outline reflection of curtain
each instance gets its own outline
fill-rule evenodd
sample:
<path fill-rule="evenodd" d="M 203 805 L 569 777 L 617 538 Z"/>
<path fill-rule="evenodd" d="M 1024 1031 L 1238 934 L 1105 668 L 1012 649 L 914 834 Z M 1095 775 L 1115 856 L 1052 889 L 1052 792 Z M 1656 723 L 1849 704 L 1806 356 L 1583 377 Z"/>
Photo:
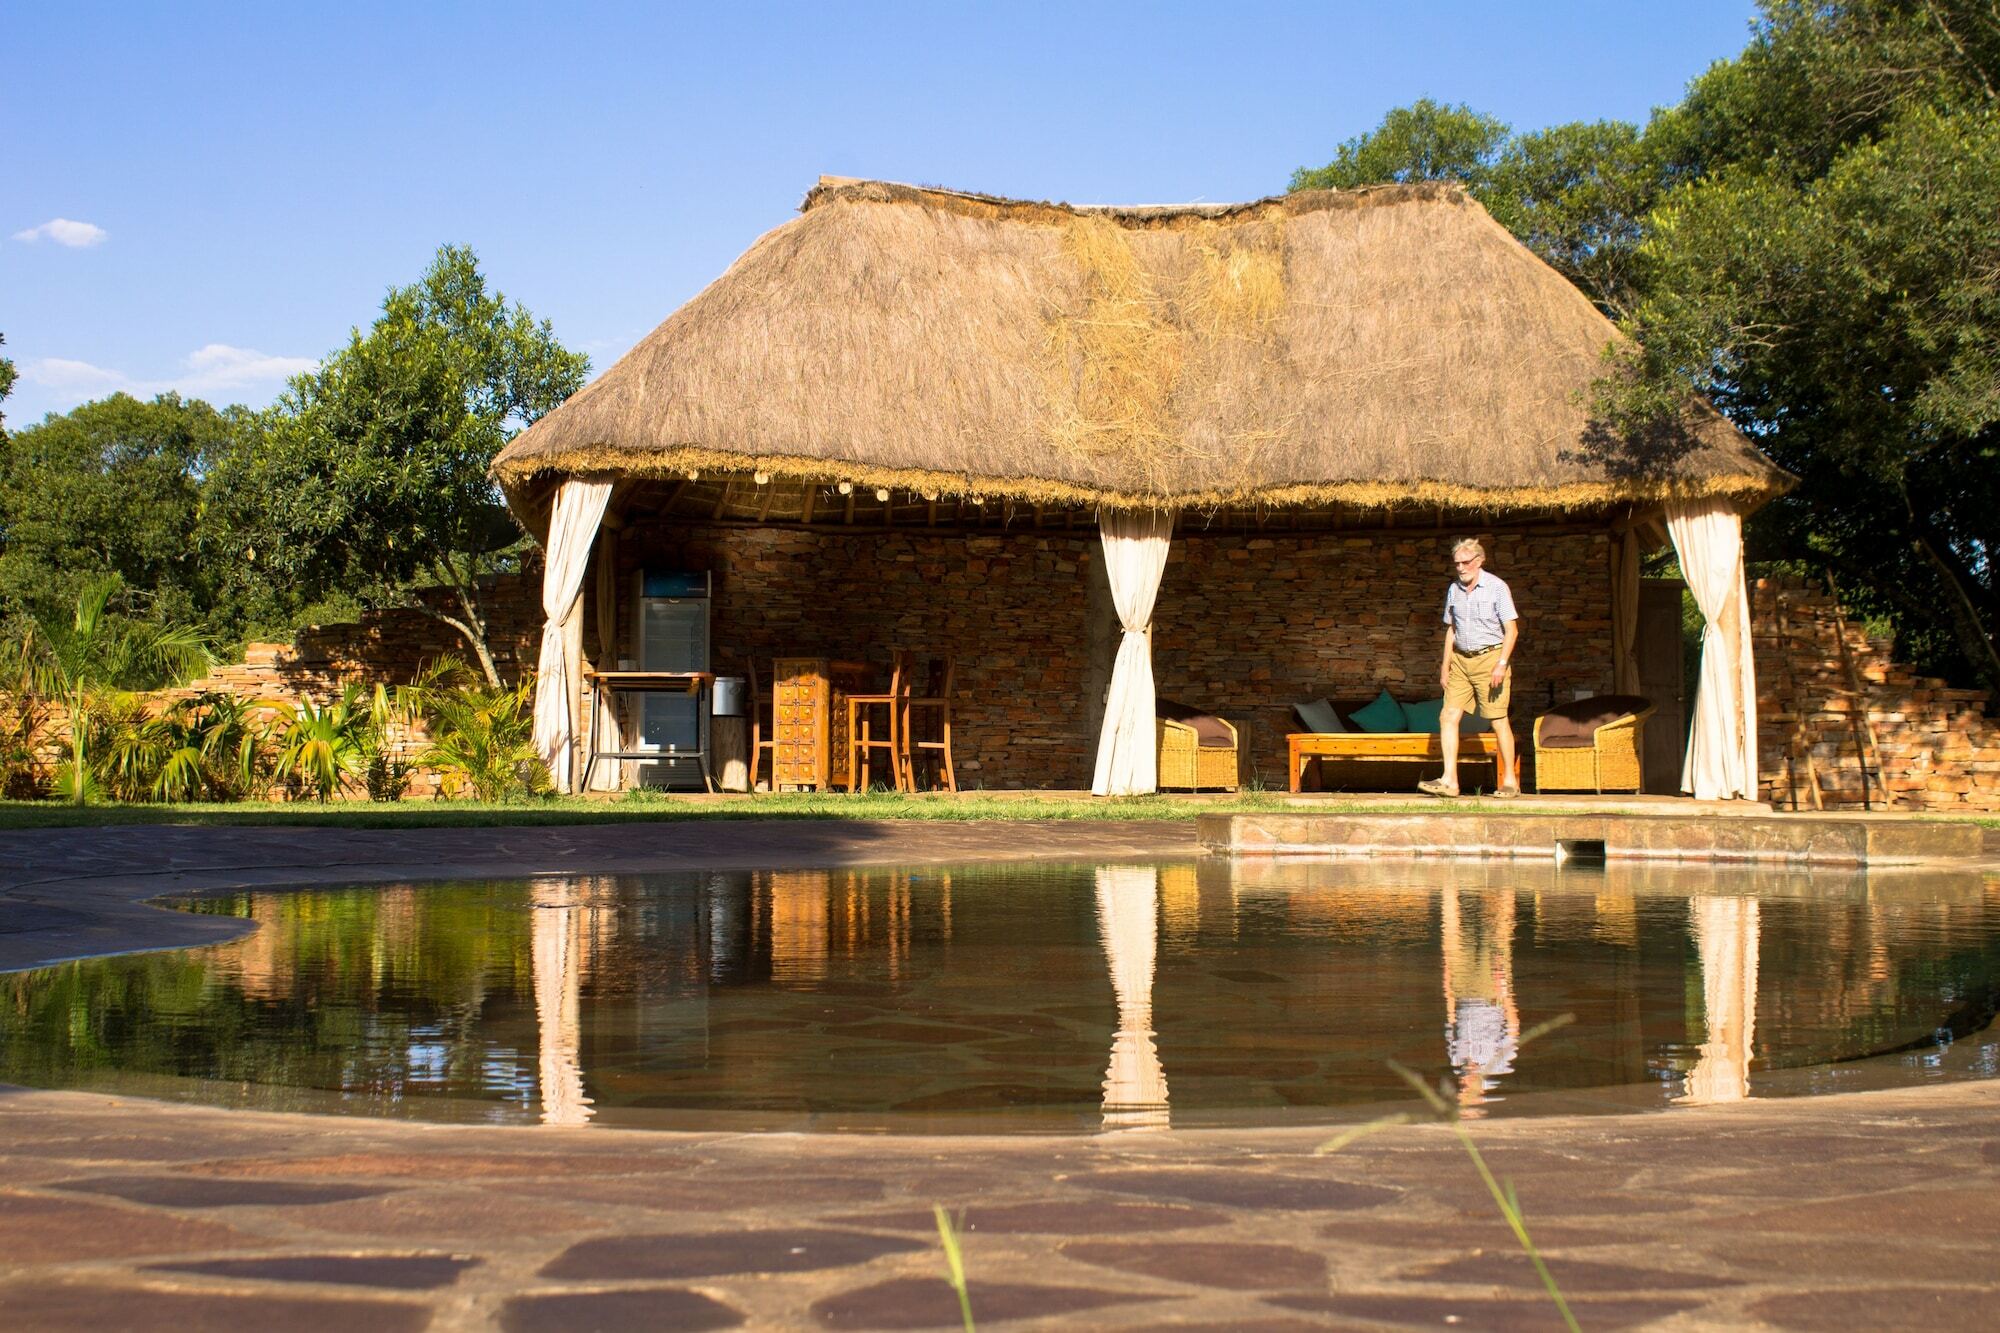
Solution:
<path fill-rule="evenodd" d="M 605 529 L 597 540 L 594 610 L 596 621 L 595 659 L 599 670 L 615 669 L 617 662 L 617 534 Z M 600 748 L 624 750 L 621 720 L 609 693 L 599 697 L 595 722 Z M 592 773 L 592 790 L 617 791 L 623 784 L 625 763 L 600 763 Z"/>
<path fill-rule="evenodd" d="M 1173 516 L 1162 511 L 1101 511 L 1100 529 L 1109 586 L 1123 632 L 1108 692 L 1093 785 L 1096 795 L 1149 794 L 1157 789 L 1157 748 L 1150 631 L 1153 611 L 1170 544 Z"/>
<path fill-rule="evenodd" d="M 589 554 L 613 486 L 610 482 L 572 479 L 562 482 L 553 503 L 548 536 L 542 602 L 545 619 L 538 664 L 534 711 L 534 740 L 558 791 L 571 791 L 573 784 L 574 752 L 574 708 L 579 666 L 569 643 L 569 620 L 580 611 L 580 594 Z"/>
<path fill-rule="evenodd" d="M 564 880 L 536 881 L 532 891 L 533 930 L 532 937 L 533 978 L 539 1039 L 539 1082 L 542 1123 L 553 1125 L 582 1125 L 594 1114 L 584 1089 L 580 1061 L 580 999 L 584 908 L 578 900 L 576 885 Z"/>
<path fill-rule="evenodd" d="M 1636 531 L 1628 526 L 1623 533 L 1614 533 L 1611 538 L 1610 553 L 1614 692 L 1621 694 L 1639 694 L 1641 686 L 1636 644 L 1639 610 L 1641 553 Z"/>
<path fill-rule="evenodd" d="M 1099 867 L 1095 873 L 1099 926 L 1118 1006 L 1118 1022 L 1103 1086 L 1104 1123 L 1116 1127 L 1165 1127 L 1168 1123 L 1168 1087 L 1155 1042 L 1152 1024 L 1151 999 L 1157 943 L 1159 894 L 1157 869 L 1149 866 Z"/>
<path fill-rule="evenodd" d="M 1706 621 L 1694 717 L 1681 785 L 1699 799 L 1755 799 L 1757 791 L 1756 752 L 1756 693 L 1748 601 L 1745 587 L 1740 518 L 1726 499 L 1671 502 L 1667 510 L 1668 528 L 1685 577 Z"/>
<path fill-rule="evenodd" d="M 1736 1101 L 1747 1097 L 1754 1035 L 1758 964 L 1759 903 L 1753 898 L 1716 896 L 1692 900 L 1691 914 L 1702 970 L 1707 1035 L 1687 1084 L 1686 1101 L 1696 1104 Z"/>

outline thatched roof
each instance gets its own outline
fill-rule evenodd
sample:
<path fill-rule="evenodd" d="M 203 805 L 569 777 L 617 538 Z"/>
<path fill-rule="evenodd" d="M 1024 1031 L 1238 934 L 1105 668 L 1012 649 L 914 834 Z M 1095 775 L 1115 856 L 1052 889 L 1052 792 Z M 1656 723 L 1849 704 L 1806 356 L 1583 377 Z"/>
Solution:
<path fill-rule="evenodd" d="M 1584 297 L 1455 187 L 1435 184 L 1293 194 L 1237 205 L 1085 209 L 881 183 L 825 180 L 808 195 L 800 217 L 772 231 L 597 380 L 513 441 L 493 467 L 519 509 L 560 475 L 764 472 L 777 479 L 1073 505 L 1198 507 L 1315 505 L 1575 509 L 1719 492 L 1754 506 L 1790 481 L 1706 403 L 1691 402 L 1684 426 L 1638 446 L 1594 427 L 1586 401 L 1618 331 Z"/>

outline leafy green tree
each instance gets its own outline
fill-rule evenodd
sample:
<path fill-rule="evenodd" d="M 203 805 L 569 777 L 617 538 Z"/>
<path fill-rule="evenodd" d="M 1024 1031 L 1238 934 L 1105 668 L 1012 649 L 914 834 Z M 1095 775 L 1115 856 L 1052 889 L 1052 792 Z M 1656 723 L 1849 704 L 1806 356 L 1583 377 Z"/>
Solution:
<path fill-rule="evenodd" d="M 480 592 L 481 577 L 515 559 L 523 541 L 486 472 L 493 457 L 512 435 L 558 405 L 585 381 L 589 360 L 562 348 L 548 324 L 488 288 L 470 248 L 446 246 L 417 284 L 391 290 L 376 321 L 313 371 L 294 380 L 253 444 L 231 459 L 214 491 L 241 543 L 242 559 L 304 598 L 346 589 L 367 606 L 410 606 L 449 625 L 463 639 L 489 683 L 499 684 Z M 425 586 L 445 589 L 443 598 L 417 596 Z"/>
<path fill-rule="evenodd" d="M 17 371 L 12 359 L 0 355 L 0 403 L 4 401 L 10 394 L 17 377 Z M 4 414 L 0 414 L 0 440 L 4 440 L 6 435 Z M 5 335 L 0 333 L 0 347 L 5 345 Z"/>
<path fill-rule="evenodd" d="M 1471 187 L 1484 183 L 1510 133 L 1507 124 L 1463 105 L 1442 105 L 1425 98 L 1390 111 L 1375 130 L 1339 143 L 1333 160 L 1320 168 L 1297 168 L 1291 180 L 1289 189 L 1345 189 L 1377 183 L 1452 180 Z"/>
<path fill-rule="evenodd" d="M 1495 219 L 1587 294 L 1603 311 L 1615 315 L 1628 311 L 1637 297 L 1637 249 L 1647 234 L 1647 220 L 1665 185 L 1669 169 L 1647 134 L 1626 121 L 1572 122 L 1512 138 L 1473 190 Z"/>
<path fill-rule="evenodd" d="M 1636 126 L 1619 121 L 1577 122 L 1517 136 L 1503 122 L 1463 105 L 1445 106 L 1424 99 L 1389 112 L 1374 130 L 1340 144 L 1334 161 L 1320 168 L 1295 170 L 1291 189 L 1349 188 L 1378 183 L 1447 180 L 1463 185 L 1500 222 L 1579 287 L 1607 313 L 1619 314 L 1634 302 L 1634 253 L 1645 232 L 1645 220 L 1671 167 Z"/>
<path fill-rule="evenodd" d="M 1682 179 L 1662 199 L 1636 257 L 1647 273 L 1629 325 L 1641 348 L 1603 397 L 1606 410 L 1635 439 L 1690 387 L 1705 393 L 1802 484 L 1756 518 L 1751 532 L 1759 555 L 1837 570 L 1842 588 L 1864 611 L 1888 614 L 1927 665 L 2000 688 L 2000 565 L 2000 253 L 2000 12 L 1974 2 L 1812 4 L 1772 2 L 1747 51 L 1697 80 L 1684 104 L 1658 122 L 1659 144 Z"/>
<path fill-rule="evenodd" d="M 73 605 L 85 587 L 115 576 L 122 587 L 121 599 L 164 622 L 205 623 L 213 603 L 214 574 L 202 546 L 202 475 L 231 443 L 232 421 L 208 405 L 167 394 L 147 403 L 121 393 L 12 433 L 0 451 L 0 601 L 18 613 L 30 607 L 49 614 Z"/>

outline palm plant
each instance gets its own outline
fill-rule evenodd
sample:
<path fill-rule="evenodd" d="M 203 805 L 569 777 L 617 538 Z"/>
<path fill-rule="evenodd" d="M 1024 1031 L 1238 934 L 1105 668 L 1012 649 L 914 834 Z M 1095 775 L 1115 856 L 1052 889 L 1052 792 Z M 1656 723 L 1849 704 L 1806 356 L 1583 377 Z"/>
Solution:
<path fill-rule="evenodd" d="M 208 649 L 199 631 L 191 627 L 138 622 L 111 612 L 109 603 L 121 585 L 115 576 L 90 582 L 80 591 L 70 621 L 31 615 L 29 632 L 34 690 L 44 699 L 61 701 L 70 717 L 68 755 L 56 778 L 60 793 L 77 804 L 91 799 L 98 785 L 93 775 L 89 742 L 93 712 L 103 691 L 146 688 L 199 673 L 211 663 Z"/>
<path fill-rule="evenodd" d="M 404 794 L 412 765 L 401 757 L 398 746 L 413 735 L 423 718 L 423 691 L 431 672 L 425 671 L 410 685 L 390 689 L 379 683 L 375 685 L 368 706 L 368 718 L 363 734 L 366 787 L 372 801 L 397 801 Z"/>
<path fill-rule="evenodd" d="M 533 743 L 532 676 L 511 687 L 489 685 L 462 662 L 447 658 L 433 665 L 413 688 L 425 716 L 431 742 L 417 761 L 444 774 L 449 790 L 487 801 L 506 801 L 547 791 L 548 777 Z"/>
<path fill-rule="evenodd" d="M 164 749 L 152 776 L 150 791 L 155 798 L 170 801 L 243 799 L 254 792 L 268 765 L 272 730 L 261 717 L 264 706 L 224 691 L 214 691 L 181 701 L 153 722 Z"/>
<path fill-rule="evenodd" d="M 37 690 L 33 632 L 28 633 L 8 648 L 0 673 L 0 799 L 27 799 L 46 794 L 47 776 L 41 769 L 39 749 L 49 712 L 48 700 Z"/>
<path fill-rule="evenodd" d="M 370 714 L 369 699 L 359 684 L 349 684 L 336 702 L 321 707 L 309 698 L 300 700 L 284 730 L 276 770 L 278 777 L 296 781 L 308 788 L 319 802 L 326 803 L 367 761 L 366 737 Z"/>

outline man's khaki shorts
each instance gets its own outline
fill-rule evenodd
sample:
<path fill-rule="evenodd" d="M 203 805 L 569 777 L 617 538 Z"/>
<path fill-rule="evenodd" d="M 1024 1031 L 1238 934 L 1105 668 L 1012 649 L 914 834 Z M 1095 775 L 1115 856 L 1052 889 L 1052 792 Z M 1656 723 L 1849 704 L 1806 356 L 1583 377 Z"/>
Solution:
<path fill-rule="evenodd" d="M 1444 695 L 1445 707 L 1489 719 L 1505 718 L 1508 713 L 1511 689 L 1511 669 L 1497 690 L 1491 686 L 1492 672 L 1500 660 L 1502 645 L 1496 645 L 1475 654 L 1452 653 Z"/>

